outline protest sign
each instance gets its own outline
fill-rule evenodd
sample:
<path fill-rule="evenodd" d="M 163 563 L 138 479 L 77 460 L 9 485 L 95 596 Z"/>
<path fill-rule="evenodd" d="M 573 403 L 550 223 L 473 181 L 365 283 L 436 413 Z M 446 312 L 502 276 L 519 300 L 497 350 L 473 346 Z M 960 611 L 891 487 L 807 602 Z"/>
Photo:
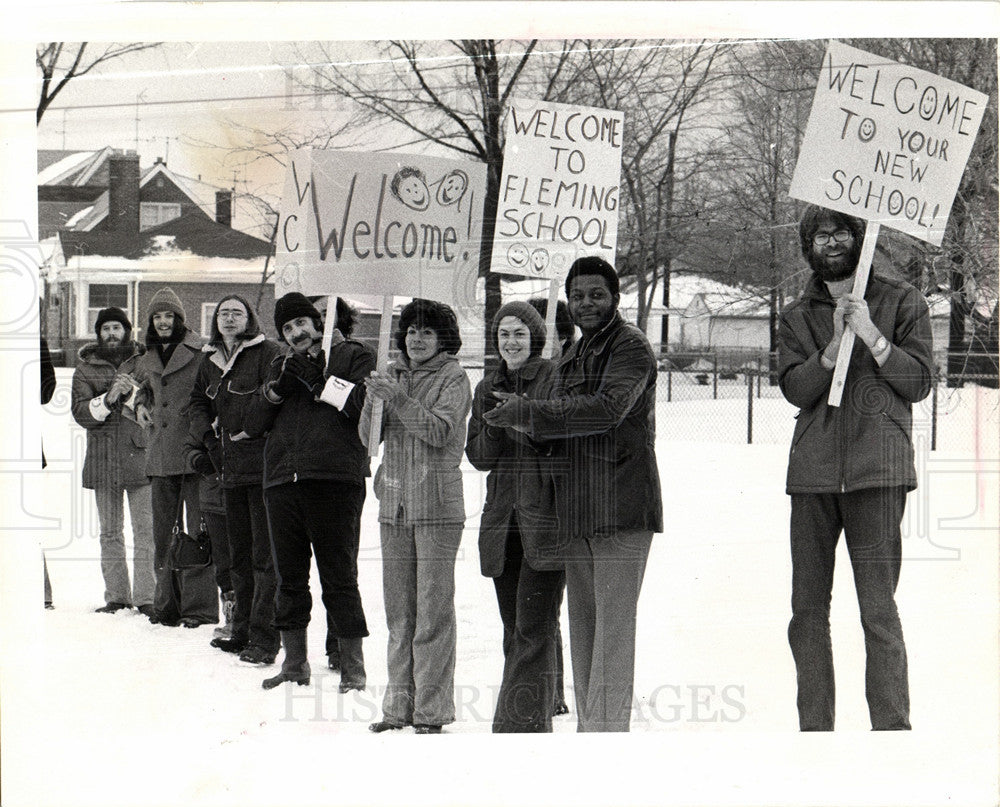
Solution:
<path fill-rule="evenodd" d="M 950 80 L 832 41 L 824 56 L 814 100 L 789 192 L 790 196 L 896 229 L 940 247 L 950 210 L 987 104 L 987 96 Z"/>
<path fill-rule="evenodd" d="M 455 305 L 468 276 L 477 276 L 486 174 L 484 164 L 455 161 L 419 155 L 360 153 L 329 150 L 298 150 L 290 154 L 278 226 L 275 263 L 275 296 L 296 290 L 306 294 L 360 294 L 423 297 Z"/>
<path fill-rule="evenodd" d="M 491 263 L 491 271 L 537 278 L 564 277 L 574 259 L 582 255 L 600 255 L 614 266 L 617 231 L 624 114 L 617 111 L 538 101 L 510 100 L 505 130 L 504 164 L 499 190 L 495 235 Z"/>

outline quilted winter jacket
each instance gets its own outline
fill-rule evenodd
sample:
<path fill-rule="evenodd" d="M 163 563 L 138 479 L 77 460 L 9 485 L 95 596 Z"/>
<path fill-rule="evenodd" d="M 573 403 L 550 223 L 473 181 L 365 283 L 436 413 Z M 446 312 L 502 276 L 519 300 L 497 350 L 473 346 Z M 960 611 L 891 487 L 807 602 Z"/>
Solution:
<path fill-rule="evenodd" d="M 87 449 L 82 475 L 82 484 L 85 489 L 133 487 L 150 483 L 145 471 L 147 439 L 144 431 L 119 403 L 102 419 L 107 410 L 102 404 L 104 394 L 110 387 L 117 372 L 134 375 L 138 358 L 144 353 L 144 347 L 136 343 L 134 353 L 117 368 L 97 355 L 97 342 L 84 345 L 78 352 L 79 361 L 72 378 L 71 410 L 75 421 L 87 431 Z"/>
<path fill-rule="evenodd" d="M 412 369 L 405 356 L 388 367 L 391 377 L 402 385 L 404 392 L 399 401 L 384 405 L 381 438 L 384 442 L 383 457 L 374 479 L 374 491 L 379 500 L 379 520 L 383 523 L 399 523 L 406 525 L 440 523 L 463 524 L 465 519 L 464 499 L 460 466 L 466 439 L 466 421 L 471 405 L 471 390 L 468 378 L 455 356 L 444 352 Z M 373 398 L 367 397 L 359 424 L 359 434 L 366 447 L 370 438 Z M 401 506 L 403 519 L 397 520 Z"/>
<path fill-rule="evenodd" d="M 189 431 L 188 404 L 201 361 L 201 340 L 189 330 L 183 340 L 176 346 L 165 367 L 156 349 L 149 349 L 137 362 L 136 378 L 149 390 L 150 400 L 149 406 L 152 422 L 148 429 L 148 446 L 146 454 L 146 474 L 151 477 L 177 475 L 192 472 L 185 447 Z"/>
<path fill-rule="evenodd" d="M 251 404 L 267 375 L 272 360 L 281 353 L 281 346 L 259 335 L 242 342 L 227 362 L 219 345 L 209 343 L 202 348 L 203 354 L 189 404 L 191 436 L 195 442 L 202 442 L 221 466 L 221 485 L 226 488 L 262 483 L 264 436 L 253 436 L 234 441 L 231 437 L 247 430 Z"/>
<path fill-rule="evenodd" d="M 645 334 L 616 315 L 607 326 L 591 338 L 578 341 L 558 363 L 558 380 L 548 400 L 530 401 L 532 438 L 542 441 L 556 441 L 552 466 L 556 490 L 557 516 L 562 539 L 613 535 L 617 531 L 663 531 L 661 490 L 655 453 L 655 395 L 657 372 L 655 359 Z"/>
<path fill-rule="evenodd" d="M 819 358 L 832 337 L 835 302 L 822 281 L 813 276 L 802 296 L 783 311 L 779 323 L 779 384 L 786 399 L 799 408 L 790 451 L 786 485 L 787 493 L 847 492 L 876 487 L 904 486 L 909 490 L 916 488 L 912 431 L 912 405 L 926 397 L 931 389 L 933 360 L 929 309 L 921 294 L 909 284 L 871 275 L 865 294 L 872 322 L 892 344 L 890 355 L 880 369 L 861 339 L 855 341 L 840 407 L 831 407 L 826 403 L 834 370 L 823 368 Z"/>
<path fill-rule="evenodd" d="M 321 479 L 363 484 L 368 472 L 368 456 L 358 434 L 358 424 L 365 397 L 364 380 L 375 367 L 375 356 L 370 348 L 335 332 L 325 373 L 355 384 L 342 410 L 318 400 L 300 383 L 300 390 L 276 404 L 268 401 L 261 387 L 252 404 L 248 431 L 252 434 L 267 433 L 264 452 L 264 488 L 307 479 Z M 272 360 L 267 380 L 276 380 L 280 374 L 286 350 Z"/>
<path fill-rule="evenodd" d="M 487 471 L 485 501 L 480 522 L 479 547 L 481 570 L 484 576 L 496 577 L 503 574 L 507 534 L 512 515 L 516 511 L 526 561 L 535 570 L 562 569 L 565 563 L 559 557 L 554 487 L 550 464 L 551 446 L 536 443 L 520 432 L 486 425 L 482 415 L 498 402 L 492 395 L 493 390 L 536 398 L 545 398 L 556 378 L 556 364 L 535 356 L 522 367 L 511 372 L 503 361 L 497 370 L 478 384 L 474 393 L 466 450 L 470 462 L 480 471 Z"/>

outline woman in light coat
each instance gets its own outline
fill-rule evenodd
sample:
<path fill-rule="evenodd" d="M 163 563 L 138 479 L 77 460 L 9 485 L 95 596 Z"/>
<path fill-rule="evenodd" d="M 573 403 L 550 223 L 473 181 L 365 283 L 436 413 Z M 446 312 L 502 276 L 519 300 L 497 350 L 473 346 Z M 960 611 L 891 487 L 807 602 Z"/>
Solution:
<path fill-rule="evenodd" d="M 465 519 L 460 466 L 466 435 L 466 420 L 472 403 L 469 380 L 455 355 L 462 344 L 455 314 L 447 305 L 417 298 L 403 309 L 395 339 L 402 355 L 383 375 L 374 371 L 366 383 L 368 393 L 358 429 L 363 442 L 369 446 L 375 400 L 384 404 L 381 432 L 384 448 L 383 459 L 374 479 L 374 491 L 378 498 L 383 566 L 383 590 L 388 630 L 388 683 L 383 701 L 383 719 L 370 725 L 372 731 L 381 732 L 413 725 L 416 733 L 436 733 L 455 719 L 454 674 L 456 651 L 456 619 L 454 601 L 454 567 Z"/>

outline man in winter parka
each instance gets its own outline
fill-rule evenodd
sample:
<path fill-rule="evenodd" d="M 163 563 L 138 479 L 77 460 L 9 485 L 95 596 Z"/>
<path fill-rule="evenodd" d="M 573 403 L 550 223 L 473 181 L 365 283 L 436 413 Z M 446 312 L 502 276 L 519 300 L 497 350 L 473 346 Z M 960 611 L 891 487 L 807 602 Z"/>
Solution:
<path fill-rule="evenodd" d="M 641 331 L 625 322 L 618 312 L 620 282 L 613 266 L 598 256 L 577 258 L 565 279 L 569 311 L 584 336 L 562 357 L 557 368 L 558 378 L 546 401 L 511 397 L 501 406 L 483 414 L 487 424 L 521 429 L 534 439 L 553 443 L 556 515 L 565 563 L 572 663 L 579 732 L 620 732 L 629 731 L 633 689 L 637 604 L 653 533 L 662 532 L 662 503 L 654 446 L 656 364 L 649 342 Z"/>
<path fill-rule="evenodd" d="M 321 313 L 301 294 L 293 291 L 276 300 L 274 325 L 290 350 L 272 360 L 268 377 L 255 401 L 256 417 L 251 420 L 251 433 L 268 432 L 265 446 L 264 491 L 278 582 L 276 621 L 285 652 L 281 673 L 262 682 L 266 690 L 288 680 L 307 685 L 310 676 L 306 635 L 311 609 L 309 581 L 311 558 L 315 554 L 324 604 L 339 647 L 341 670 L 340 692 L 365 689 L 366 681 L 361 640 L 369 634 L 357 581 L 360 515 L 364 499 L 368 458 L 358 434 L 358 423 L 365 396 L 364 380 L 377 365 L 371 348 L 348 338 L 353 328 L 354 311 L 338 299 L 337 326 L 333 331 L 328 362 L 322 349 Z"/>
<path fill-rule="evenodd" d="M 916 487 L 911 406 L 928 395 L 932 379 L 932 345 L 928 308 L 922 296 L 910 285 L 872 273 L 863 296 L 851 293 L 864 233 L 862 220 L 811 205 L 800 221 L 800 247 L 813 272 L 803 295 L 782 312 L 779 328 L 779 381 L 784 397 L 799 408 L 789 459 L 786 490 L 791 496 L 792 614 L 788 636 L 797 671 L 799 724 L 802 731 L 828 731 L 834 729 L 834 676 L 829 619 L 836 544 L 843 530 L 850 555 L 866 645 L 866 693 L 873 730 L 905 730 L 910 728 L 906 650 L 894 596 L 901 568 L 901 524 L 907 492 Z M 848 328 L 856 334 L 841 404 L 832 408 L 827 401 L 841 338 Z"/>
<path fill-rule="evenodd" d="M 264 437 L 247 432 L 253 401 L 266 377 L 272 360 L 282 349 L 262 334 L 256 314 L 244 298 L 231 293 L 218 302 L 213 316 L 212 339 L 202 349 L 204 353 L 190 398 L 190 434 L 194 445 L 203 445 L 221 475 L 231 556 L 231 576 L 236 599 L 230 638 L 214 638 L 210 644 L 226 652 L 238 653 L 245 663 L 263 665 L 274 663 L 280 640 L 274 622 L 276 586 L 269 533 L 262 489 Z"/>
<path fill-rule="evenodd" d="M 173 571 L 169 568 L 168 555 L 173 528 L 181 512 L 180 528 L 193 536 L 198 531 L 200 521 L 199 476 L 189 465 L 185 448 L 189 427 L 186 409 L 201 360 L 201 340 L 185 326 L 185 313 L 180 300 L 172 290 L 165 288 L 155 293 L 147 308 L 146 353 L 137 361 L 137 378 L 141 381 L 151 416 L 147 433 L 146 472 L 151 481 L 154 541 L 154 569 L 156 578 L 155 613 L 149 621 L 171 627 L 181 624 L 188 628 L 195 628 L 202 624 L 218 622 L 218 605 L 212 564 L 202 568 Z"/>
<path fill-rule="evenodd" d="M 112 613 L 135 606 L 147 617 L 154 613 L 153 543 L 150 483 L 145 471 L 147 437 L 136 418 L 149 416 L 134 400 L 138 385 L 134 379 L 135 363 L 145 350 L 132 340 L 132 325 L 120 308 L 110 307 L 99 311 L 95 325 L 97 342 L 82 346 L 72 381 L 72 414 L 77 423 L 87 430 L 87 449 L 83 471 L 83 488 L 94 489 L 99 519 L 102 571 L 105 584 L 105 604 L 97 612 Z M 124 498 L 127 497 L 134 542 L 133 578 L 130 584 L 123 537 Z"/>

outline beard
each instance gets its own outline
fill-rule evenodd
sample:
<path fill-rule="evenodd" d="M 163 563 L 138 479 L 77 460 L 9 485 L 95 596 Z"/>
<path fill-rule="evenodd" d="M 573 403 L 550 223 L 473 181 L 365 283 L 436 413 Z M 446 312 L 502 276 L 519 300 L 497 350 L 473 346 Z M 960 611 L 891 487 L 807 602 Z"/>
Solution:
<path fill-rule="evenodd" d="M 824 282 L 832 282 L 844 280 L 852 276 L 856 270 L 860 256 L 861 246 L 855 240 L 845 254 L 832 259 L 812 252 L 808 258 L 808 262 L 813 272 Z"/>
<path fill-rule="evenodd" d="M 299 338 L 292 341 L 291 346 L 296 353 L 307 354 L 310 349 L 318 340 L 307 335 L 301 335 Z"/>
<path fill-rule="evenodd" d="M 98 342 L 97 355 L 117 367 L 127 358 L 132 355 L 134 346 L 129 337 L 121 342 L 109 344 L 99 339 Z"/>
<path fill-rule="evenodd" d="M 147 332 L 147 346 L 152 347 L 156 345 L 161 345 L 165 346 L 170 344 L 179 343 L 186 335 L 187 329 L 182 319 L 179 321 L 175 321 L 169 334 L 163 336 L 151 325 Z"/>

